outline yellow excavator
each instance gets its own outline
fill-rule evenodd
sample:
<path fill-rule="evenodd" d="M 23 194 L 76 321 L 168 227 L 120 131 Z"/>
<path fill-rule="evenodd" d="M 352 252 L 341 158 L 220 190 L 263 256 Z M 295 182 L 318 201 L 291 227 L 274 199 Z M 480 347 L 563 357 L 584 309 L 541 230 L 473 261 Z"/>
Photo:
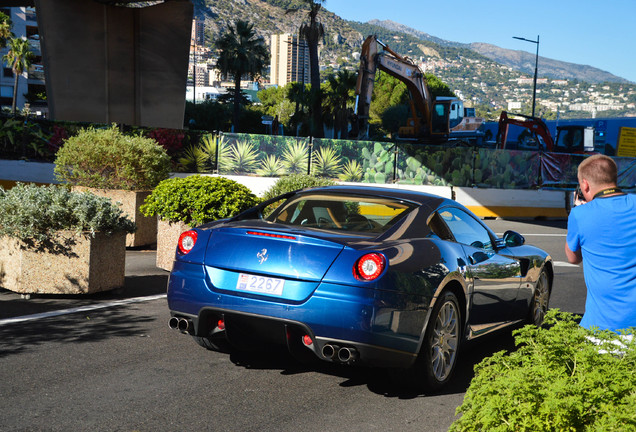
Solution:
<path fill-rule="evenodd" d="M 430 143 L 446 142 L 453 131 L 460 133 L 467 131 L 473 131 L 479 127 L 481 122 L 464 118 L 464 109 L 462 100 L 452 97 L 439 97 L 434 99 L 429 89 L 424 75 L 420 68 L 409 58 L 398 54 L 379 40 L 373 35 L 367 37 L 362 46 L 356 89 L 355 119 L 353 128 L 354 134 L 360 139 L 367 139 L 369 134 L 369 112 L 375 80 L 375 76 L 378 69 L 387 73 L 405 83 L 410 93 L 410 107 L 411 117 L 407 119 L 407 124 L 399 129 L 398 134 L 399 138 Z"/>

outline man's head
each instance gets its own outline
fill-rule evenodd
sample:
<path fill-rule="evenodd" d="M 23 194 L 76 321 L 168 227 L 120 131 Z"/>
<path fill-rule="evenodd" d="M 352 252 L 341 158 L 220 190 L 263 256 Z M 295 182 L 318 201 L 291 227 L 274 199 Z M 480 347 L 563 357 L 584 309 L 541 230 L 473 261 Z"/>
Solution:
<path fill-rule="evenodd" d="M 578 178 L 581 189 L 586 200 L 590 201 L 597 192 L 603 189 L 617 186 L 617 168 L 616 164 L 610 157 L 603 155 L 594 155 L 585 159 L 578 167 Z"/>

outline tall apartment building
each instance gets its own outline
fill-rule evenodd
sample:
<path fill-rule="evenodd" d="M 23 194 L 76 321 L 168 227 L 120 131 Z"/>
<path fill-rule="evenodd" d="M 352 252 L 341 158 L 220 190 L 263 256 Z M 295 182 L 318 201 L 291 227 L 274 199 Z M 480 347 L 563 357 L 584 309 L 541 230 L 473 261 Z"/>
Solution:
<path fill-rule="evenodd" d="M 271 57 L 270 82 L 279 86 L 284 86 L 291 82 L 295 82 L 310 83 L 310 75 L 309 49 L 305 41 L 299 39 L 297 35 L 287 34 L 272 35 L 271 40 Z"/>
<path fill-rule="evenodd" d="M 195 18 L 192 23 L 192 27 L 191 42 L 192 45 L 204 45 L 205 39 L 205 21 L 199 18 Z"/>
<path fill-rule="evenodd" d="M 18 78 L 18 84 L 16 105 L 18 110 L 24 109 L 25 103 L 29 103 L 31 112 L 47 113 L 46 102 L 37 96 L 45 93 L 44 69 L 43 69 L 38 27 L 35 10 L 33 7 L 0 7 L 0 11 L 11 18 L 12 24 L 12 31 L 16 37 L 22 37 L 28 40 L 34 56 L 31 67 Z M 11 68 L 2 61 L 2 71 L 0 75 L 0 107 L 5 108 L 11 108 L 13 98 L 15 79 Z M 0 51 L 1 59 L 9 50 L 8 46 Z"/>

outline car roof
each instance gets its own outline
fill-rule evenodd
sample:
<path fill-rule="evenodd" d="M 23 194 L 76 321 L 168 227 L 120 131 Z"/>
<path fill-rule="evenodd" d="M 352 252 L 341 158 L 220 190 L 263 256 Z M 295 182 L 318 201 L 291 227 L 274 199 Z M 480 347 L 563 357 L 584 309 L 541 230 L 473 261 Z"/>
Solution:
<path fill-rule="evenodd" d="M 434 209 L 447 202 L 457 205 L 456 202 L 440 196 L 424 192 L 407 189 L 402 189 L 390 187 L 372 186 L 338 185 L 332 186 L 324 186 L 304 189 L 299 193 L 310 193 L 316 191 L 338 193 L 345 193 L 363 195 L 389 197 L 397 199 L 401 199 L 411 201 L 419 204 L 426 205 Z"/>

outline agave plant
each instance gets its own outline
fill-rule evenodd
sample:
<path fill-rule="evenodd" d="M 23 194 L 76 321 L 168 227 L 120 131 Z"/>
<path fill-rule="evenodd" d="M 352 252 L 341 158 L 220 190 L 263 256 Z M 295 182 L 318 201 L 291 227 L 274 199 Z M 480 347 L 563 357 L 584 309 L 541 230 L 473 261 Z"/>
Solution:
<path fill-rule="evenodd" d="M 190 146 L 183 151 L 181 156 L 178 160 L 178 162 L 182 167 L 185 172 L 200 173 L 205 171 L 206 160 L 206 156 L 204 152 L 198 147 L 194 146 Z"/>
<path fill-rule="evenodd" d="M 318 176 L 329 177 L 336 177 L 340 171 L 340 158 L 332 147 L 320 147 L 315 156 L 314 174 Z"/>
<path fill-rule="evenodd" d="M 284 171 L 284 167 L 282 161 L 274 155 L 268 155 L 265 159 L 261 161 L 260 168 L 256 171 L 260 176 L 269 177 L 276 177 L 281 175 Z"/>
<path fill-rule="evenodd" d="M 233 163 L 230 157 L 228 144 L 223 135 L 206 135 L 203 139 L 200 149 L 205 156 L 205 172 L 214 172 L 216 166 L 217 172 L 226 173 L 232 171 L 233 167 Z M 218 167 L 217 164 L 217 150 L 218 152 Z"/>
<path fill-rule="evenodd" d="M 232 163 L 232 171 L 239 173 L 250 173 L 254 172 L 257 166 L 257 160 L 258 154 L 253 144 L 247 141 L 238 141 L 229 151 L 229 158 Z"/>
<path fill-rule="evenodd" d="M 306 172 L 308 162 L 307 147 L 304 141 L 293 140 L 288 142 L 287 146 L 283 153 L 283 162 L 282 162 L 287 174 L 298 174 Z"/>
<path fill-rule="evenodd" d="M 357 160 L 350 160 L 344 165 L 342 174 L 338 177 L 343 181 L 354 182 L 359 182 L 362 177 L 363 172 L 362 167 Z"/>

